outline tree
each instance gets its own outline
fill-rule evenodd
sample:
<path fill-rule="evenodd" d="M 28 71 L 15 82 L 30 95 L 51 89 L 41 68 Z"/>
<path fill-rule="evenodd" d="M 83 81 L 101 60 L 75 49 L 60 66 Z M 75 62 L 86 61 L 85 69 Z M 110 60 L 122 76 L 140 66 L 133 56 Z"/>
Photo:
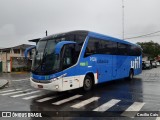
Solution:
<path fill-rule="evenodd" d="M 153 59 L 159 55 L 160 55 L 160 44 L 156 43 L 152 41 L 148 42 L 137 42 L 137 44 L 138 44 L 142 47 L 144 55 L 145 54 L 149 54 L 151 56 L 148 56 L 152 59 Z"/>

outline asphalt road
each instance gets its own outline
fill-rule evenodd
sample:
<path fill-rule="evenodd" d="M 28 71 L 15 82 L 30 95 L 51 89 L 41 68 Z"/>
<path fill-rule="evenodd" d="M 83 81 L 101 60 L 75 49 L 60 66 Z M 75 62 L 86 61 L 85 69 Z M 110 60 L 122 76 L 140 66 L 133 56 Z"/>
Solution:
<path fill-rule="evenodd" d="M 47 119 L 54 119 L 63 120 L 78 119 L 82 120 L 87 119 L 94 119 L 98 120 L 105 119 L 126 120 L 131 119 L 142 120 L 140 119 L 149 120 L 159 120 L 160 118 L 157 117 L 158 111 L 160 111 L 160 67 L 148 70 L 143 70 L 142 74 L 134 77 L 134 80 L 130 81 L 126 79 L 123 79 L 105 83 L 104 84 L 96 85 L 92 91 L 88 92 L 83 92 L 81 89 L 70 91 L 58 93 L 44 90 L 38 90 L 31 87 L 29 82 L 29 78 L 30 74 L 0 74 L 0 79 L 5 79 L 9 80 L 9 87 L 0 90 L 0 112 L 7 111 L 29 112 L 38 111 Z M 22 118 L 17 117 L 15 118 L 4 118 L 2 119 L 21 120 Z M 34 120 L 37 118 L 24 118 L 22 119 L 29 120 Z M 154 115 L 154 117 L 146 117 L 149 115 Z M 136 117 L 139 115 L 143 115 L 144 117 Z"/>

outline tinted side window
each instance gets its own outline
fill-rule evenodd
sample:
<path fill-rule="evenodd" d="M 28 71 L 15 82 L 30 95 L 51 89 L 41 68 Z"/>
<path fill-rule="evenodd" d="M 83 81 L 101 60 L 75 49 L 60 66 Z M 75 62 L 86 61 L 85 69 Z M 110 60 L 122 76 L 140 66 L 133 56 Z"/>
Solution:
<path fill-rule="evenodd" d="M 129 46 L 128 54 L 131 56 L 140 56 L 141 54 L 141 49 L 139 47 L 130 45 Z"/>
<path fill-rule="evenodd" d="M 127 46 L 127 44 L 119 43 L 118 44 L 118 55 L 127 55 L 128 44 Z"/>
<path fill-rule="evenodd" d="M 117 54 L 117 44 L 116 42 L 104 40 L 95 38 L 90 38 L 88 42 L 88 44 L 86 48 L 84 57 L 86 57 L 93 54 Z"/>
<path fill-rule="evenodd" d="M 140 56 L 142 54 L 142 50 L 141 49 L 137 47 L 137 55 Z"/>
<path fill-rule="evenodd" d="M 99 46 L 99 41 L 93 38 L 90 38 L 89 40 L 86 48 L 84 57 L 91 56 L 89 55 L 96 54 L 97 53 L 96 48 L 97 47 Z"/>
<path fill-rule="evenodd" d="M 77 61 L 80 54 L 81 49 L 85 40 L 86 36 L 82 35 L 76 35 L 75 34 L 74 39 L 77 44 L 75 44 L 75 53 L 74 51 L 75 55 L 76 56 L 74 56 L 76 60 L 77 58 Z"/>
<path fill-rule="evenodd" d="M 117 46 L 118 48 L 118 43 L 116 42 L 112 42 L 112 55 L 118 55 L 118 49 Z"/>
<path fill-rule="evenodd" d="M 85 41 L 86 37 L 87 36 L 81 35 L 76 35 L 75 38 L 75 43 L 76 41 L 79 45 L 79 43 L 83 43 Z"/>
<path fill-rule="evenodd" d="M 138 56 L 142 55 L 141 54 L 141 49 L 139 47 L 135 46 L 122 43 L 119 43 L 112 41 L 95 38 L 90 38 L 88 42 L 88 44 L 86 48 L 84 57 L 91 56 L 89 55 L 96 54 L 105 54 L 120 55 Z"/>
<path fill-rule="evenodd" d="M 99 46 L 97 48 L 97 53 L 100 54 L 112 54 L 112 42 L 110 41 L 103 40 L 99 40 Z"/>

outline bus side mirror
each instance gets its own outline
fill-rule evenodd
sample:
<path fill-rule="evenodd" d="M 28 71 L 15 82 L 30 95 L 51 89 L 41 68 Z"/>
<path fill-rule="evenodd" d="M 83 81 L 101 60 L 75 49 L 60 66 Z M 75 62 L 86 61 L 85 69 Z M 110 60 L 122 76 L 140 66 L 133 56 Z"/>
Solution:
<path fill-rule="evenodd" d="M 32 56 L 31 58 L 28 57 L 28 53 L 32 51 L 33 50 L 35 50 L 36 46 L 32 46 L 28 48 L 27 47 L 24 53 L 24 55 L 27 62 L 28 58 L 30 60 L 32 60 Z"/>

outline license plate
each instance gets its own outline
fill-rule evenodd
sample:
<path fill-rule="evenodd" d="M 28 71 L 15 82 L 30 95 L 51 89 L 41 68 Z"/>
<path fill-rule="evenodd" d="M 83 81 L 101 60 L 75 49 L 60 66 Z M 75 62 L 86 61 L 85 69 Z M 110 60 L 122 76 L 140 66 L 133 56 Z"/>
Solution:
<path fill-rule="evenodd" d="M 43 88 L 43 85 L 38 85 L 38 88 Z"/>

